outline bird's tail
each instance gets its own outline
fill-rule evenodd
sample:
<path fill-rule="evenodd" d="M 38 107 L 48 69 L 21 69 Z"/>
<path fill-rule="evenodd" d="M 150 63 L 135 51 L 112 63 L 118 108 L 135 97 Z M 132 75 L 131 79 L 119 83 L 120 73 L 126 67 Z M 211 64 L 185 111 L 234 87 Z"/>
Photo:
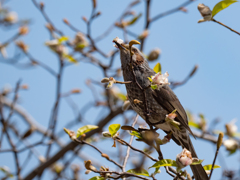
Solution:
<path fill-rule="evenodd" d="M 194 176 L 196 180 L 208 180 L 209 178 L 206 173 L 206 172 L 201 164 L 197 165 L 194 165 L 190 166 Z M 189 136 L 187 135 L 185 139 L 182 141 L 181 142 L 182 145 L 191 152 L 192 156 L 192 157 L 197 158 L 198 158 L 196 153 Z"/>

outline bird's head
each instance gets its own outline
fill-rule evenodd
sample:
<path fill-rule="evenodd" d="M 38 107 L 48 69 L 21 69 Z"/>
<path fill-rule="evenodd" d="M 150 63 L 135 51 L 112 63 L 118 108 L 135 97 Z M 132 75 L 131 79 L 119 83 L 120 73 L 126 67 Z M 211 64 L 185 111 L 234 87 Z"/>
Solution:
<path fill-rule="evenodd" d="M 130 62 L 131 57 L 130 53 L 130 49 L 129 44 L 124 44 L 123 41 L 122 41 L 117 38 L 116 38 L 112 41 L 116 44 L 115 48 L 116 47 L 120 50 L 120 54 L 121 62 L 123 67 L 129 64 Z M 133 63 L 135 63 L 139 65 L 144 63 L 147 62 L 140 50 L 134 46 L 131 47 L 132 55 L 132 59 Z"/>

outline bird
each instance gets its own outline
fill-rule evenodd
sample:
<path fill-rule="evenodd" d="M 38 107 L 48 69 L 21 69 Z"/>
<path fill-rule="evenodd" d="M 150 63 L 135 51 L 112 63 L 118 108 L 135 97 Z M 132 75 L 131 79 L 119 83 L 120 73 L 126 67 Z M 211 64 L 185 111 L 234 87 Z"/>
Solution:
<path fill-rule="evenodd" d="M 197 158 L 197 155 L 194 148 L 190 138 L 189 133 L 194 136 L 188 124 L 188 120 L 187 115 L 184 109 L 179 100 L 168 84 L 159 87 L 155 89 L 151 88 L 151 82 L 148 78 L 157 74 L 150 68 L 148 63 L 145 57 L 137 47 L 133 46 L 129 47 L 129 44 L 124 44 L 123 41 L 119 41 L 117 37 L 113 41 L 120 52 L 121 66 L 123 74 L 124 81 L 131 81 L 131 83 L 125 84 L 126 89 L 128 98 L 132 107 L 134 111 L 138 114 L 151 126 L 161 129 L 167 133 L 172 132 L 172 138 L 175 143 L 190 151 L 192 155 L 192 157 Z M 209 179 L 202 165 L 200 164 L 190 166 L 196 180 L 205 180 Z M 176 112 L 177 116 L 174 120 L 179 123 L 179 128 L 173 131 L 170 127 L 165 120 L 166 116 L 167 115 L 174 111 L 174 110 L 178 110 Z M 140 103 L 133 103 L 137 99 Z"/>

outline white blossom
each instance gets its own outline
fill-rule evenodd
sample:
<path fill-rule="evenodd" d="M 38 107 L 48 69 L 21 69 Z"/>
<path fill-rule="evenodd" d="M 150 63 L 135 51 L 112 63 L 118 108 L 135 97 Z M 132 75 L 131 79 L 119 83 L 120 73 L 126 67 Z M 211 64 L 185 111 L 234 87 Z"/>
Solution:
<path fill-rule="evenodd" d="M 177 155 L 176 159 L 176 163 L 177 163 L 179 169 L 181 169 L 187 166 L 192 164 L 193 160 L 192 156 L 190 151 L 189 151 L 185 148 L 184 148 L 181 153 Z"/>
<path fill-rule="evenodd" d="M 158 89 L 159 88 L 165 85 L 169 85 L 170 83 L 168 81 L 168 77 L 169 75 L 167 71 L 165 74 L 161 74 L 160 72 L 156 74 L 157 75 L 152 76 L 151 80 L 152 78 L 152 84 L 157 85 L 158 85 Z"/>
<path fill-rule="evenodd" d="M 230 136 L 235 136 L 233 135 L 237 132 L 238 128 L 235 123 L 237 122 L 237 119 L 234 119 L 232 120 L 227 124 L 226 125 L 227 134 Z"/>
<path fill-rule="evenodd" d="M 4 19 L 6 21 L 10 23 L 16 23 L 18 20 L 18 16 L 16 12 L 8 12 Z"/>
<path fill-rule="evenodd" d="M 123 40 L 117 37 L 114 39 L 117 43 L 122 44 L 124 41 Z M 117 48 L 118 48 L 118 47 L 115 43 L 113 46 Z"/>
<path fill-rule="evenodd" d="M 228 139 L 223 142 L 223 143 L 227 150 L 229 151 L 233 151 L 237 149 L 238 147 L 238 142 L 236 140 L 232 139 Z"/>

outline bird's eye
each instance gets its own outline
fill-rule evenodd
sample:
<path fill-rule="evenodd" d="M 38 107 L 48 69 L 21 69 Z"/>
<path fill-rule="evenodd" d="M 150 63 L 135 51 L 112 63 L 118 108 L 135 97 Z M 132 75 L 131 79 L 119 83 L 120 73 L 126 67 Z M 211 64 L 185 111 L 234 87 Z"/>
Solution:
<path fill-rule="evenodd" d="M 137 49 L 132 49 L 133 52 L 136 53 L 138 52 Z"/>

